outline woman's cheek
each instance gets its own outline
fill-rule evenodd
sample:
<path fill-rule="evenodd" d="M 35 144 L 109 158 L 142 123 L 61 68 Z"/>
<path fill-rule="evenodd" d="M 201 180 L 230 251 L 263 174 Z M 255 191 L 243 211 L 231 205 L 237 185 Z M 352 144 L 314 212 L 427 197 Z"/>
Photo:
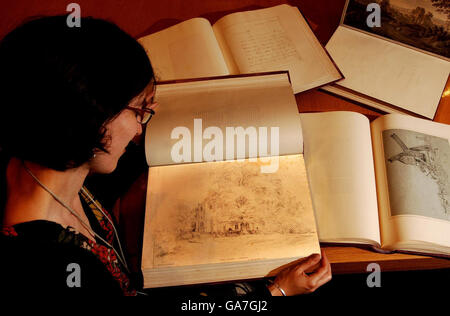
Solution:
<path fill-rule="evenodd" d="M 91 168 L 90 168 L 92 173 L 106 174 L 110 173 L 114 171 L 117 165 L 117 161 L 118 159 L 113 157 L 111 154 L 103 153 L 101 154 L 97 154 L 96 158 L 94 158 L 91 162 Z"/>

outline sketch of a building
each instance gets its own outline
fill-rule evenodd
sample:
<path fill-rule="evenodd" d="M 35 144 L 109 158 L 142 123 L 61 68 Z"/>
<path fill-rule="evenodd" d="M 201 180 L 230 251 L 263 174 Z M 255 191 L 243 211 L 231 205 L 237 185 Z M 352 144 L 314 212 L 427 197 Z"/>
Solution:
<path fill-rule="evenodd" d="M 258 228 L 255 224 L 243 221 L 231 221 L 227 222 L 223 222 L 219 224 L 222 228 L 220 232 L 219 233 L 221 234 L 230 235 L 249 234 L 254 234 L 258 232 Z"/>
<path fill-rule="evenodd" d="M 216 236 L 229 236 L 247 234 L 253 234 L 258 233 L 259 227 L 254 223 L 249 222 L 242 219 L 228 220 L 218 221 L 208 220 L 205 208 L 200 202 L 194 209 L 194 216 L 191 225 L 192 228 L 191 233 L 207 233 L 212 234 Z"/>
<path fill-rule="evenodd" d="M 205 232 L 205 210 L 202 204 L 199 203 L 195 209 L 194 212 L 194 220 L 192 224 L 192 232 L 196 232 L 201 233 Z"/>

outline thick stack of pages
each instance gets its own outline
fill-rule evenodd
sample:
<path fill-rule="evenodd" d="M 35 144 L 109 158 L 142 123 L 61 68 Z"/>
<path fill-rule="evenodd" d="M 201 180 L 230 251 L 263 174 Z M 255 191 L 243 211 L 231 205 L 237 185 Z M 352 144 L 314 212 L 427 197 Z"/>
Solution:
<path fill-rule="evenodd" d="M 168 80 L 254 73 L 285 70 L 289 71 L 294 94 L 333 82 L 343 77 L 310 28 L 306 21 L 297 8 L 287 5 L 280 5 L 274 7 L 230 14 L 222 18 L 212 26 L 209 21 L 203 18 L 196 18 L 188 20 L 164 30 L 138 39 L 146 50 L 154 68 L 158 80 Z"/>
<path fill-rule="evenodd" d="M 364 115 L 354 112 L 300 113 L 303 130 L 306 164 L 310 181 L 320 241 L 332 243 L 370 245 L 379 250 L 419 253 L 450 257 L 450 126 L 400 114 L 391 114 L 383 116 L 370 123 Z"/>
<path fill-rule="evenodd" d="M 320 250 L 302 150 L 302 133 L 296 104 L 286 72 L 266 75 L 251 75 L 158 84 L 156 98 L 160 104 L 157 120 L 152 120 L 146 131 L 146 153 L 149 171 L 142 259 L 142 269 L 145 288 L 256 278 L 275 275 L 281 268 Z"/>
<path fill-rule="evenodd" d="M 389 113 L 397 112 L 417 115 L 432 119 L 435 115 L 450 72 L 449 20 L 447 14 L 440 11 L 431 1 L 419 0 L 410 2 L 401 0 L 382 1 L 380 26 L 369 27 L 366 20 L 370 14 L 367 10 L 367 6 L 375 2 L 371 0 L 348 0 L 341 23 L 326 46 L 326 48 L 346 78 L 333 84 L 323 87 L 323 89 Z M 373 21 L 369 16 L 369 22 Z"/>

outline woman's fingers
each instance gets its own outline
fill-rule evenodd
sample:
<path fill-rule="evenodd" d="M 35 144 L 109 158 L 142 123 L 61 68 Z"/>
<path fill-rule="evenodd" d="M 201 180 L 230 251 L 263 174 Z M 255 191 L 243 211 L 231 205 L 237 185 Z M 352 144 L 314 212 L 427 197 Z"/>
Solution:
<path fill-rule="evenodd" d="M 326 261 L 326 270 L 327 270 L 317 282 L 319 287 L 326 283 L 332 279 L 332 271 L 331 266 L 329 263 L 328 258 L 326 258 L 326 256 L 321 260 Z M 324 263 L 325 265 L 325 262 Z"/>
<path fill-rule="evenodd" d="M 306 272 L 316 265 L 319 261 L 320 259 L 320 255 L 318 254 L 315 254 L 311 255 L 305 260 L 296 266 L 294 268 L 298 274 L 302 274 L 305 272 Z"/>
<path fill-rule="evenodd" d="M 323 275 L 321 279 L 317 281 L 316 285 L 316 289 L 320 287 L 331 280 L 332 276 L 331 274 L 331 270 L 330 269 L 330 273 L 328 273 L 324 275 Z"/>
<path fill-rule="evenodd" d="M 331 279 L 331 267 L 328 259 L 325 253 L 322 250 L 322 261 L 318 254 L 311 255 L 302 262 L 295 266 L 284 270 L 278 275 L 275 281 L 285 291 L 287 295 L 294 295 L 313 292 Z M 279 294 L 274 286 L 271 290 L 272 293 Z M 308 270 L 313 272 L 311 274 L 307 274 Z"/>
<path fill-rule="evenodd" d="M 306 260 L 294 268 L 295 272 L 298 277 L 299 284 L 303 284 L 306 293 L 314 292 L 316 289 L 331 279 L 331 268 L 327 256 L 322 250 L 322 258 L 320 261 L 320 256 L 316 254 L 311 256 Z M 311 274 L 307 274 L 308 270 L 313 272 Z"/>
<path fill-rule="evenodd" d="M 309 275 L 312 276 L 316 277 L 320 279 L 321 278 L 326 274 L 331 274 L 331 267 L 328 259 L 325 253 L 323 251 L 322 254 L 322 259 L 319 267 L 313 274 Z"/>
<path fill-rule="evenodd" d="M 322 251 L 322 259 L 319 266 L 315 271 L 315 272 L 307 276 L 308 280 L 308 287 L 310 291 L 313 291 L 330 280 L 332 275 L 331 272 L 331 267 L 328 259 L 325 253 L 325 252 Z"/>

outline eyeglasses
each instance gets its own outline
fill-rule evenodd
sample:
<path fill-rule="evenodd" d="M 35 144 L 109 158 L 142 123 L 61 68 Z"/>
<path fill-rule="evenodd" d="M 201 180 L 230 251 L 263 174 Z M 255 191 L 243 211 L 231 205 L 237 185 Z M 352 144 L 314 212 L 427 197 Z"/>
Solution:
<path fill-rule="evenodd" d="M 147 124 L 155 113 L 153 109 L 147 108 L 147 104 L 146 104 L 140 108 L 133 107 L 129 106 L 124 107 L 133 111 L 136 113 L 136 118 L 139 123 L 143 125 Z M 156 84 L 153 84 L 153 89 L 152 93 L 153 95 L 150 101 L 150 105 L 152 105 L 155 103 L 154 100 L 154 96 L 156 88 Z M 144 102 L 145 104 L 145 99 Z"/>
<path fill-rule="evenodd" d="M 155 113 L 153 109 L 143 108 L 138 108 L 127 106 L 126 105 L 126 109 L 129 109 L 135 112 L 136 114 L 136 118 L 139 123 L 143 125 L 147 124 Z"/>

